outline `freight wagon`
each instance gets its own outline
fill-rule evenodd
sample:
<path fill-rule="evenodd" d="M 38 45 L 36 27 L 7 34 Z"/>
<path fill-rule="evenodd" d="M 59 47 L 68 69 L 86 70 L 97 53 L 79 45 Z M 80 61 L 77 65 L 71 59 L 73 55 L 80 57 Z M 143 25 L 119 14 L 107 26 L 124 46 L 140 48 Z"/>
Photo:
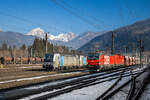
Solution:
<path fill-rule="evenodd" d="M 3 64 L 11 64 L 12 62 L 12 58 L 10 57 L 1 57 L 0 59 L 0 63 Z"/>
<path fill-rule="evenodd" d="M 76 68 L 81 67 L 86 65 L 86 60 L 87 60 L 86 56 L 80 55 L 71 55 L 67 54 L 69 55 L 64 54 L 54 53 L 52 54 L 45 54 L 43 68 L 51 70 L 58 70 L 65 69 Z"/>
<path fill-rule="evenodd" d="M 13 63 L 18 64 L 32 64 L 30 63 L 35 64 L 40 64 L 44 62 L 43 58 L 35 57 L 35 58 L 21 57 L 16 57 L 14 60 L 14 57 L 0 57 L 0 63 L 3 64 L 15 64 Z"/>

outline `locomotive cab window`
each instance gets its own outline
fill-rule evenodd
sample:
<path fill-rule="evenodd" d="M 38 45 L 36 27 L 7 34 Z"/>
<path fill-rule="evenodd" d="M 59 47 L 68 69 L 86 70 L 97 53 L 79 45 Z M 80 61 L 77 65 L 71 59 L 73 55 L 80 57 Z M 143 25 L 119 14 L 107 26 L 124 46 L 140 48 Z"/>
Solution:
<path fill-rule="evenodd" d="M 44 61 L 45 62 L 50 62 L 48 61 L 52 62 L 53 60 L 53 56 L 55 55 L 51 54 L 45 54 Z"/>
<path fill-rule="evenodd" d="M 88 59 L 91 60 L 99 59 L 99 54 L 97 53 L 89 53 L 88 55 Z"/>

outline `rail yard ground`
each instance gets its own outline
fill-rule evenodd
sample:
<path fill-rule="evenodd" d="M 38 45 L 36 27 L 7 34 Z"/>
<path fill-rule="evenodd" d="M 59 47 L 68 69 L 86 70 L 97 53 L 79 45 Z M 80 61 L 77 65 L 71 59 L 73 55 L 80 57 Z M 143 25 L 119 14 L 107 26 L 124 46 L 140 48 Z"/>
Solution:
<path fill-rule="evenodd" d="M 9 65 L 5 66 L 2 68 L 0 68 L 0 89 L 3 89 L 15 87 L 25 85 L 36 83 L 47 81 L 60 79 L 65 78 L 66 78 L 82 75 L 89 73 L 87 72 L 82 72 L 83 69 L 74 70 L 70 71 L 47 71 L 42 68 L 42 65 L 38 64 L 33 64 L 35 65 Z"/>
<path fill-rule="evenodd" d="M 110 98 L 112 100 L 113 100 L 117 98 L 120 98 L 116 100 L 123 100 L 127 97 L 132 86 L 131 87 L 131 82 L 133 77 L 138 78 L 138 83 L 140 83 L 141 79 L 145 79 L 146 76 L 149 75 L 149 70 L 146 65 L 142 67 L 142 68 L 138 66 L 132 66 L 124 68 L 120 68 L 118 69 L 101 72 L 95 73 L 90 73 L 90 75 L 87 71 L 83 71 L 61 72 L 45 72 L 46 73 L 41 75 L 37 75 L 30 77 L 14 79 L 2 81 L 0 81 L 0 85 L 1 84 L 6 87 L 7 86 L 3 84 L 8 84 L 9 82 L 12 83 L 8 85 L 10 85 L 16 83 L 17 85 L 15 86 L 23 85 L 21 86 L 16 88 L 2 89 L 1 87 L 0 92 L 0 99 L 9 100 L 16 99 L 23 100 L 27 100 L 31 99 L 36 100 L 52 100 L 78 100 L 76 99 L 83 100 L 101 100 L 100 98 L 103 98 L 102 100 L 109 100 L 104 98 Z M 24 82 L 26 85 L 31 80 L 36 83 L 40 82 L 39 84 L 35 84 L 24 86 L 23 87 Z M 37 70 L 40 68 L 36 67 L 38 68 L 31 68 L 31 70 L 35 69 Z M 44 72 L 36 71 L 38 73 L 44 73 Z M 127 87 L 122 87 L 124 86 L 125 83 Z M 39 81 L 41 81 L 46 81 L 43 83 Z M 150 95 L 147 93 L 143 95 Z M 52 80 L 54 81 L 49 81 Z"/>
<path fill-rule="evenodd" d="M 132 85 L 133 78 L 138 79 L 135 86 L 139 86 L 137 88 L 141 88 L 139 83 L 143 83 L 142 79 L 143 80 L 146 80 L 146 76 L 148 78 L 150 74 L 149 71 L 149 65 L 145 65 L 141 67 L 136 65 L 134 66 L 124 67 L 112 70 L 105 71 L 96 73 L 89 73 L 89 71 L 84 69 L 73 70 L 67 71 L 47 71 L 42 69 L 42 65 L 21 65 L 14 66 L 10 65 L 0 69 L 0 99 L 5 100 L 19 99 L 23 100 L 27 100 L 31 99 L 36 100 L 41 100 L 46 99 L 51 100 L 78 100 L 76 99 L 83 100 L 108 100 L 108 98 L 111 100 L 124 100 L 130 95 L 130 91 L 131 91 L 133 86 Z M 145 95 L 149 100 L 149 87 L 145 87 L 146 91 L 140 96 Z M 140 100 L 144 100 L 146 99 L 140 98 Z M 135 91 L 135 93 L 139 93 L 137 92 Z"/>

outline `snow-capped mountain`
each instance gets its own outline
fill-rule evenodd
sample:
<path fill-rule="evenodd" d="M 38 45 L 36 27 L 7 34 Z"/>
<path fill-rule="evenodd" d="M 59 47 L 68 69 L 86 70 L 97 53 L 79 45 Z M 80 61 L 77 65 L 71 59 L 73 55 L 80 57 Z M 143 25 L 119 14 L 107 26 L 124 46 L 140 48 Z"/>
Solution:
<path fill-rule="evenodd" d="M 66 33 L 62 34 L 64 33 L 62 33 L 56 36 L 49 34 L 48 33 L 48 38 L 51 40 L 56 40 L 60 41 L 67 42 L 75 38 L 76 36 L 74 33 L 70 32 Z"/>
<path fill-rule="evenodd" d="M 33 29 L 29 32 L 26 34 L 29 35 L 34 36 L 42 38 L 44 38 L 44 30 L 38 27 L 38 28 Z"/>
<path fill-rule="evenodd" d="M 74 33 L 70 32 L 65 32 L 67 33 L 63 33 L 56 35 L 48 34 L 48 38 L 49 40 L 60 41 L 67 42 L 75 38 L 76 36 Z M 45 36 L 44 30 L 40 28 L 36 28 L 34 29 L 33 29 L 29 32 L 26 34 L 29 35 L 34 36 L 42 38 L 46 37 Z"/>

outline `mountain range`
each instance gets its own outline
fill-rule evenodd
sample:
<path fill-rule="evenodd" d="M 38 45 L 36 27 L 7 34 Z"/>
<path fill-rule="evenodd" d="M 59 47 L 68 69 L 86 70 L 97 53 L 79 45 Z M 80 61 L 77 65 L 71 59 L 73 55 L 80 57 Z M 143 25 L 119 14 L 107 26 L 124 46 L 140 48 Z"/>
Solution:
<path fill-rule="evenodd" d="M 76 49 L 80 47 L 86 43 L 90 40 L 97 36 L 101 34 L 101 32 L 86 32 L 81 35 L 77 36 L 77 35 L 71 32 L 66 32 L 68 33 L 61 33 L 57 35 L 53 35 L 48 33 L 48 41 L 49 41 L 54 44 L 60 45 L 64 45 L 73 48 L 71 49 Z M 1 30 L 0 33 L 0 46 L 3 43 L 7 43 L 9 45 L 15 45 L 19 47 L 20 46 L 23 44 L 29 45 L 33 45 L 32 44 L 35 38 L 45 38 L 45 33 L 43 29 L 39 28 L 34 28 L 36 29 L 33 29 L 29 32 L 27 34 L 23 34 L 18 32 L 7 31 L 5 32 Z"/>
<path fill-rule="evenodd" d="M 62 33 L 57 35 L 57 36 L 50 34 L 48 34 L 48 39 L 52 41 L 60 41 L 67 42 L 71 40 L 77 36 L 73 33 L 71 32 L 67 32 L 69 33 Z M 28 31 L 27 35 L 43 38 L 45 38 L 45 31 L 39 27 L 34 29 L 32 29 L 29 33 Z"/>
<path fill-rule="evenodd" d="M 71 32 L 63 33 L 61 33 L 57 35 L 48 34 L 48 37 L 49 41 L 55 44 L 60 45 L 64 45 L 73 48 L 73 49 L 77 49 L 81 51 L 87 52 L 92 50 L 95 48 L 102 50 L 111 49 L 111 43 L 112 45 L 111 39 L 112 41 L 111 35 L 111 31 L 97 32 L 92 32 L 88 31 L 90 32 L 85 32 L 78 36 Z M 113 30 L 112 31 L 114 32 L 115 36 L 115 42 L 114 40 L 115 45 L 115 49 L 116 51 L 120 49 L 122 49 L 123 52 L 125 48 L 126 47 L 128 46 L 130 50 L 133 46 L 136 47 L 137 47 L 138 43 L 136 42 L 141 39 L 143 40 L 144 49 L 146 50 L 150 50 L 150 46 L 148 45 L 150 42 L 150 18 L 148 19 L 136 22 L 134 24 L 126 26 Z M 26 34 L 23 34 L 18 32 L 6 31 L 7 32 L 2 31 L 2 28 L 0 31 L 0 46 L 2 43 L 6 43 L 9 45 L 15 45 L 19 47 L 20 46 L 23 44 L 29 45 L 33 45 L 32 44 L 35 38 L 44 38 L 44 30 L 40 28 L 36 28 L 34 29 L 33 29 Z"/>
<path fill-rule="evenodd" d="M 129 47 L 129 51 L 132 51 L 132 48 L 136 48 L 136 50 L 137 50 L 139 46 L 139 42 L 137 41 L 141 40 L 143 41 L 142 45 L 143 45 L 145 50 L 150 50 L 150 44 L 149 46 L 150 40 L 150 18 L 148 19 L 147 19 L 140 21 L 134 23 L 134 24 L 126 26 L 113 30 L 114 34 L 115 34 L 114 39 L 115 52 L 117 52 L 121 50 L 123 52 L 125 52 L 125 47 Z M 111 36 L 112 32 L 110 31 L 109 31 L 104 34 L 96 37 L 78 49 L 79 50 L 86 52 L 89 52 L 95 50 L 93 49 L 104 50 L 109 50 L 111 49 L 112 41 L 112 34 Z"/>
<path fill-rule="evenodd" d="M 19 47 L 20 46 L 23 44 L 30 45 L 32 45 L 33 42 L 35 37 L 21 34 L 22 33 L 17 32 L 7 31 L 5 32 L 1 31 L 0 34 L 0 45 L 3 43 L 5 43 L 12 46 L 15 45 Z"/>
<path fill-rule="evenodd" d="M 105 33 L 106 32 L 92 32 L 88 31 L 90 32 L 85 32 L 78 36 L 73 39 L 67 43 L 67 46 L 71 47 L 75 49 L 77 49 L 84 45 L 97 36 L 99 36 Z"/>

